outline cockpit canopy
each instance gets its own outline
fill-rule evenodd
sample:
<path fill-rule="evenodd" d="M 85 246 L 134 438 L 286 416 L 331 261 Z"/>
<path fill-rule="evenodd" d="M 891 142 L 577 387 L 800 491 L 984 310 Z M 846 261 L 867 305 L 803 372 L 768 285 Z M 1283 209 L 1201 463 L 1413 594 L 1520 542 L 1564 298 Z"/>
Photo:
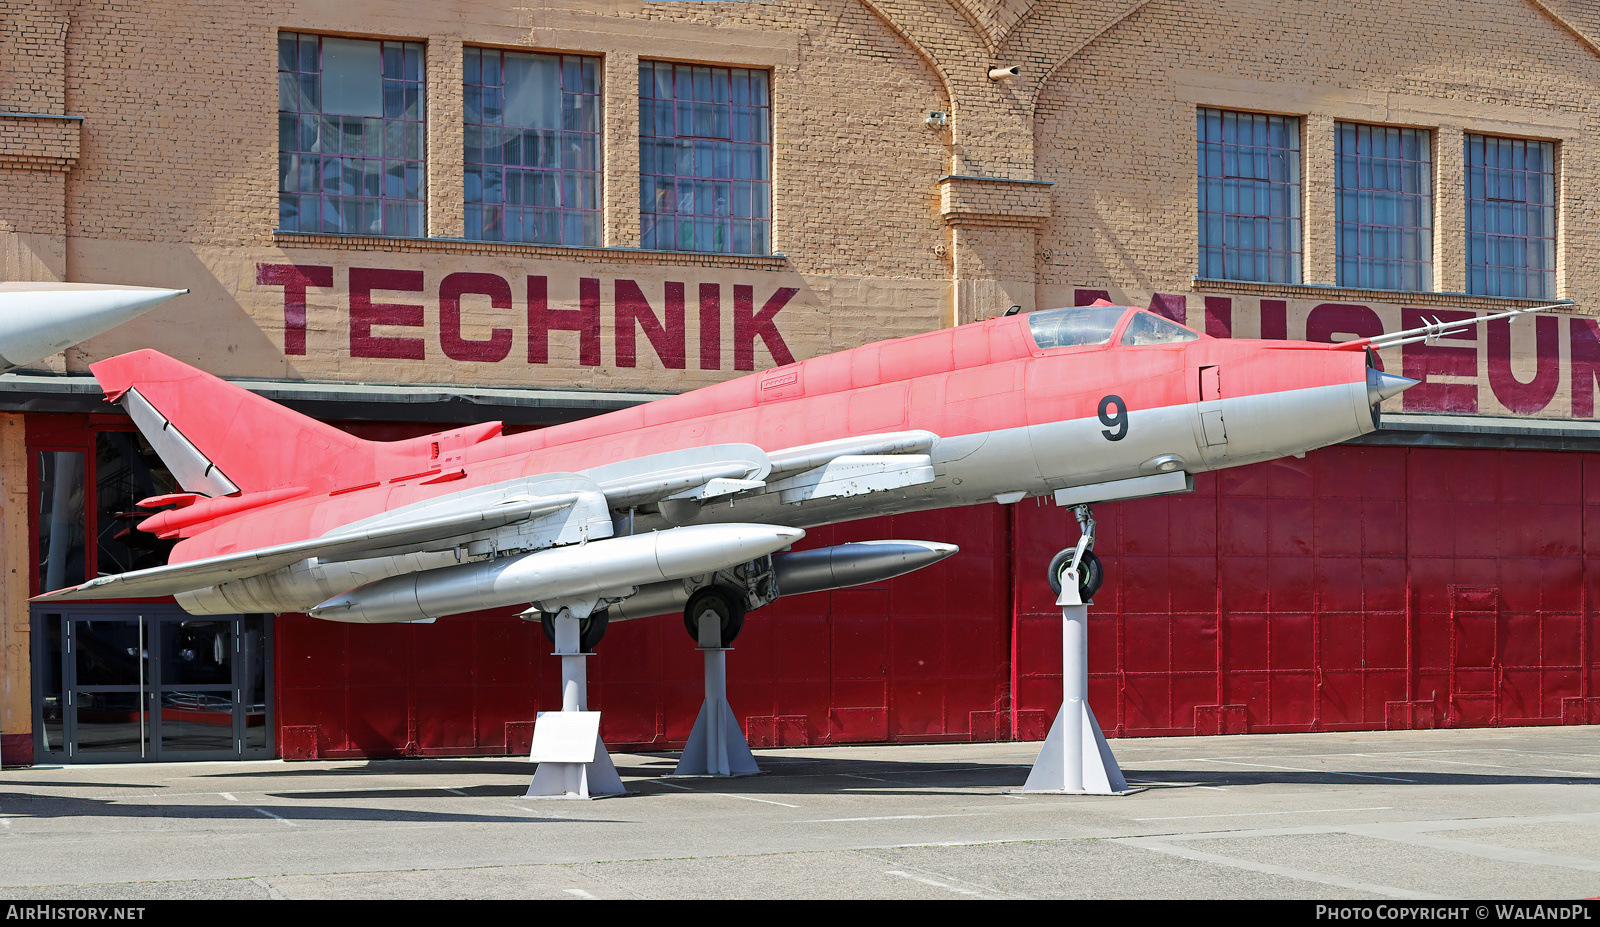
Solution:
<path fill-rule="evenodd" d="M 1201 336 L 1192 330 L 1146 310 L 1112 306 L 1087 306 L 1031 312 L 1028 317 L 1032 336 L 1039 349 L 1102 345 L 1109 344 L 1123 317 L 1130 317 L 1120 340 L 1120 345 L 1133 346 L 1179 343 L 1196 340 Z"/>
<path fill-rule="evenodd" d="M 1143 310 L 1136 310 L 1124 330 L 1120 343 L 1124 345 L 1147 345 L 1189 342 L 1200 339 L 1198 333 L 1186 327 L 1154 313 Z"/>

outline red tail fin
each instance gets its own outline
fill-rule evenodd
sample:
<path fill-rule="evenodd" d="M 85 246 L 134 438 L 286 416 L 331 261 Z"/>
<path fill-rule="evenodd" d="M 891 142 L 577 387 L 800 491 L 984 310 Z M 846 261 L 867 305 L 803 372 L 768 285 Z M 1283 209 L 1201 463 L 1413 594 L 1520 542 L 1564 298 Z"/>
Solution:
<path fill-rule="evenodd" d="M 111 400 L 121 402 L 185 490 L 214 496 L 299 485 L 314 491 L 363 483 L 375 478 L 373 445 L 152 350 L 141 350 L 93 364 L 90 368 Z"/>

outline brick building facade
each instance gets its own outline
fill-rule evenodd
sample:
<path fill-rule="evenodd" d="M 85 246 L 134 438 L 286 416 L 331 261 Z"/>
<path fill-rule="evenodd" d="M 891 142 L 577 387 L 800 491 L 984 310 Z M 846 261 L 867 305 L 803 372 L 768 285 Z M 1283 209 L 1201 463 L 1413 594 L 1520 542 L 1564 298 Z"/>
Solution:
<path fill-rule="evenodd" d="M 1099 297 L 1151 307 L 1212 335 L 1330 340 L 1413 324 L 1424 315 L 1574 300 L 1569 314 L 1385 354 L 1384 363 L 1430 382 L 1393 401 L 1388 428 L 1366 444 L 1204 480 L 1196 497 L 1116 507 L 1109 563 L 1132 572 L 1110 587 L 1116 632 L 1096 635 L 1094 699 L 1115 733 L 1598 721 L 1585 493 L 1600 435 L 1592 423 L 1600 363 L 1600 207 L 1590 192 L 1600 174 L 1600 12 L 1575 0 L 1374 5 L 1146 0 L 554 1 L 530 6 L 480 0 L 390 3 L 36 1 L 0 16 L 0 278 L 189 287 L 191 294 L 19 374 L 0 376 L 1 733 L 6 750 L 38 748 L 40 624 L 26 601 L 40 584 L 42 453 L 96 453 L 96 434 L 130 430 L 85 378 L 91 361 L 147 346 L 378 437 L 476 417 L 543 425 L 889 337 Z M 966 550 L 946 577 L 782 603 L 749 630 L 732 697 L 756 743 L 1039 736 L 1051 709 L 1049 660 L 1030 653 L 1049 606 L 1027 580 L 1067 534 L 1058 512 L 989 507 L 831 533 L 941 532 Z M 513 752 L 554 674 L 537 633 L 502 615 L 463 619 L 453 645 L 435 628 L 344 628 L 278 620 L 272 753 Z M 688 643 L 643 622 L 617 630 L 593 673 L 612 742 L 661 745 L 684 739 L 696 688 Z M 1503 524 L 1548 507 L 1549 538 L 1503 530 L 1481 545 L 1467 520 L 1438 522 L 1431 472 Z M 1365 627 L 1372 655 L 1335 643 L 1344 619 Z M 1335 592 L 1329 573 L 1363 574 L 1371 596 Z M 1355 535 L 1335 523 L 1350 506 L 1365 513 Z M 1493 615 L 1489 642 L 1460 615 Z M 1523 694 L 1481 697 L 1512 677 Z"/>

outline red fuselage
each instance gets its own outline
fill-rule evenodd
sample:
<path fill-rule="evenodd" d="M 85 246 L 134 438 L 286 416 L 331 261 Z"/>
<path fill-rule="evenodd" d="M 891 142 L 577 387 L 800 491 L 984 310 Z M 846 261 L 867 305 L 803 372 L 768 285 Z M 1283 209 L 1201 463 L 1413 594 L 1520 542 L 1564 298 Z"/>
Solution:
<path fill-rule="evenodd" d="M 1299 453 L 1373 430 L 1364 354 L 1323 344 L 1215 339 L 1185 331 L 1183 341 L 1124 344 L 1124 331 L 1143 311 L 1127 310 L 1106 343 L 1040 348 L 1038 327 L 1047 314 L 1002 318 L 823 356 L 585 420 L 507 437 L 492 423 L 391 443 L 361 441 L 147 350 L 113 358 L 92 368 L 111 397 L 134 388 L 241 491 L 155 515 L 141 527 L 182 540 L 171 556 L 172 564 L 309 539 L 398 510 L 555 474 L 578 474 L 594 468 L 706 445 L 752 445 L 767 453 L 840 439 L 900 432 L 931 432 L 934 480 L 921 486 L 798 507 L 757 492 L 706 511 L 700 520 L 812 525 L 904 511 L 1018 497 L 1148 473 L 1150 460 L 1174 458 L 1190 473 Z M 628 529 L 668 524 L 647 510 Z M 366 576 L 404 572 L 375 566 Z"/>

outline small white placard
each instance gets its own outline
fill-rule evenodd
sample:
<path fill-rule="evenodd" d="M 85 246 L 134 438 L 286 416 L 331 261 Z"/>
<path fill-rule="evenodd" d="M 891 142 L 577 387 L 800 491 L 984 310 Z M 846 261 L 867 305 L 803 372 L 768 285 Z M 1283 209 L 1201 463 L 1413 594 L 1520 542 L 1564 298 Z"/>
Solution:
<path fill-rule="evenodd" d="M 599 734 L 600 711 L 552 711 L 537 713 L 530 759 L 535 762 L 556 762 L 589 763 L 594 761 Z"/>

